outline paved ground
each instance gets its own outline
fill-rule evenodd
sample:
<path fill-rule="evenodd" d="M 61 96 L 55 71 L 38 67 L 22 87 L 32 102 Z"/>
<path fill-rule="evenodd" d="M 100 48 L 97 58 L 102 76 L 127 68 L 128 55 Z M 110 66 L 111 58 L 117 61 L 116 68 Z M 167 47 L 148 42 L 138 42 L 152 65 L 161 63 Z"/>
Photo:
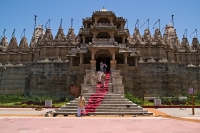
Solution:
<path fill-rule="evenodd" d="M 0 108 L 0 133 L 51 133 L 55 132 L 62 133 L 78 133 L 76 132 L 83 133 L 143 133 L 161 133 L 159 132 L 166 133 L 200 133 L 200 109 L 195 109 L 195 114 L 193 117 L 191 114 L 193 110 L 188 108 L 181 110 L 178 108 L 163 108 L 155 109 L 153 108 L 147 109 L 155 114 L 152 116 L 139 116 L 135 117 L 131 116 L 91 116 L 79 117 L 71 116 L 65 117 L 61 116 L 55 117 L 44 117 L 44 114 L 48 111 L 55 110 L 53 109 L 46 109 L 39 111 L 34 110 L 36 109 L 22 108 L 13 109 L 7 108 Z"/>

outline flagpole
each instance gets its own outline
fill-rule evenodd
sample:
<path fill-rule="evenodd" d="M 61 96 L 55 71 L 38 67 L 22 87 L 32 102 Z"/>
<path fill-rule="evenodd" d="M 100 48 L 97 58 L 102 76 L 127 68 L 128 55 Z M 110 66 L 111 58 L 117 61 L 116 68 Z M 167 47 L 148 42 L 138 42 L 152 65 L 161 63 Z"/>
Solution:
<path fill-rule="evenodd" d="M 34 22 L 35 20 L 34 31 L 35 31 L 36 24 L 36 20 L 37 16 L 35 14 L 34 17 L 35 15 Z"/>
<path fill-rule="evenodd" d="M 62 27 L 62 20 L 61 18 L 60 27 L 61 29 Z"/>

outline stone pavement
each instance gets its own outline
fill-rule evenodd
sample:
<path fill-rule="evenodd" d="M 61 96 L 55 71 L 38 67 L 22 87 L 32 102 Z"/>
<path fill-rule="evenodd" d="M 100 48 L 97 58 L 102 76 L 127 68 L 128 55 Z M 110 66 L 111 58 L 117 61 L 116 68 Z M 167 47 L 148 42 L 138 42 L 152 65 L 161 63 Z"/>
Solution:
<path fill-rule="evenodd" d="M 39 111 L 33 109 L 27 108 L 12 108 L 14 109 L 6 108 L 0 108 L 0 133 L 44 133 L 42 132 L 49 133 L 57 132 L 60 133 L 64 132 L 67 133 L 84 133 L 88 132 L 95 133 L 133 133 L 131 132 L 138 133 L 161 133 L 159 132 L 166 133 L 199 133 L 200 129 L 200 119 L 199 112 L 200 114 L 200 109 L 195 109 L 196 115 L 192 116 L 190 115 L 192 110 L 188 108 L 181 111 L 179 108 L 161 108 L 157 109 L 151 108 L 147 110 L 154 112 L 154 116 L 139 116 L 135 117 L 131 116 L 91 116 L 79 117 L 71 116 L 65 117 L 61 116 L 55 117 L 44 117 L 44 114 L 48 111 L 55 110 L 53 109 L 46 109 Z"/>

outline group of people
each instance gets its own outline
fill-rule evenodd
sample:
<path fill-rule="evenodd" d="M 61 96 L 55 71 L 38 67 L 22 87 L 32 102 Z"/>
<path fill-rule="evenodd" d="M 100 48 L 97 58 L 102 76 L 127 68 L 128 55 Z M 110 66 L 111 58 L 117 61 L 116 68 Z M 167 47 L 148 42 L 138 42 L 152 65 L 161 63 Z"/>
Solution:
<path fill-rule="evenodd" d="M 106 60 L 105 63 L 101 62 L 100 65 L 100 72 L 99 70 L 97 74 L 98 78 L 98 83 L 101 83 L 101 88 L 103 88 L 103 90 L 105 86 L 106 74 L 105 76 L 107 69 Z"/>
<path fill-rule="evenodd" d="M 103 63 L 101 60 L 100 67 L 100 72 L 99 70 L 97 76 L 98 74 L 98 83 L 101 83 L 101 88 L 104 88 L 105 86 L 106 74 L 105 76 L 107 69 L 106 61 Z M 85 109 L 86 103 L 85 99 L 82 95 L 81 93 L 78 99 L 78 107 L 77 116 L 80 117 L 81 115 L 81 109 L 83 111 L 83 115 L 87 114 L 86 113 Z"/>

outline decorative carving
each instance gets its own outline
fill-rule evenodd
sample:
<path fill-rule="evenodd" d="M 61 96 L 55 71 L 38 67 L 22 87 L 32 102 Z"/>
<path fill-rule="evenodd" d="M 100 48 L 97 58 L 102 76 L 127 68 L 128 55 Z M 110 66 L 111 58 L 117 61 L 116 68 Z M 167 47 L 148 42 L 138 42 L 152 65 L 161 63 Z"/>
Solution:
<path fill-rule="evenodd" d="M 1 39 L 0 46 L 0 52 L 6 52 L 8 45 L 9 45 L 6 37 L 4 37 Z"/>
<path fill-rule="evenodd" d="M 140 57 L 139 62 L 140 63 L 144 63 L 144 59 L 143 61 L 142 57 Z"/>
<path fill-rule="evenodd" d="M 53 40 L 53 36 L 51 31 L 52 30 L 48 28 L 46 31 L 46 32 L 43 39 L 43 45 L 49 46 L 53 46 L 54 45 Z"/>
<path fill-rule="evenodd" d="M 151 62 L 152 63 L 156 62 L 153 57 L 152 57 L 148 59 L 147 62 Z"/>
<path fill-rule="evenodd" d="M 193 50 L 200 51 L 200 47 L 198 39 L 195 37 L 194 37 L 192 41 L 191 49 Z"/>
<path fill-rule="evenodd" d="M 78 46 L 79 42 L 80 44 L 80 40 L 79 36 L 76 36 L 74 32 L 74 29 L 70 28 L 66 37 L 67 44 L 73 46 Z"/>
<path fill-rule="evenodd" d="M 55 35 L 55 39 L 54 42 L 55 40 L 55 45 L 62 45 L 60 46 L 66 45 L 66 39 L 62 28 L 59 28 L 56 36 Z"/>
<path fill-rule="evenodd" d="M 164 45 L 164 43 L 160 30 L 157 28 L 155 31 L 154 36 L 152 38 L 153 42 L 151 43 L 154 45 Z"/>
<path fill-rule="evenodd" d="M 11 52 L 18 52 L 18 46 L 17 39 L 13 36 L 11 39 L 11 40 L 8 47 L 8 51 Z"/>
<path fill-rule="evenodd" d="M 176 33 L 173 26 L 170 24 L 168 24 L 165 29 L 165 32 L 163 38 L 164 36 L 164 41 L 167 45 L 168 49 L 173 49 L 175 45 L 176 39 L 177 38 Z"/>
<path fill-rule="evenodd" d="M 129 46 L 133 46 L 137 44 L 144 44 L 142 42 L 142 38 L 138 29 L 136 28 L 135 28 L 133 36 L 128 36 L 128 38 L 127 38 Z"/>
<path fill-rule="evenodd" d="M 23 37 L 20 42 L 19 47 L 19 51 L 24 52 L 30 51 L 29 50 L 28 43 L 27 42 L 27 38 L 25 37 Z"/>
<path fill-rule="evenodd" d="M 186 50 L 184 51 L 189 52 L 190 50 L 190 46 L 188 42 L 188 39 L 183 36 L 180 48 L 182 50 Z"/>
<path fill-rule="evenodd" d="M 38 42 L 39 37 L 40 37 L 45 34 L 43 29 L 41 25 L 39 25 L 35 30 L 32 37 L 30 45 L 30 49 L 31 47 L 32 49 L 36 47 Z"/>
<path fill-rule="evenodd" d="M 150 45 L 152 44 L 152 40 L 150 31 L 148 30 L 150 29 L 145 29 L 143 37 L 144 44 L 147 45 L 147 44 Z"/>

